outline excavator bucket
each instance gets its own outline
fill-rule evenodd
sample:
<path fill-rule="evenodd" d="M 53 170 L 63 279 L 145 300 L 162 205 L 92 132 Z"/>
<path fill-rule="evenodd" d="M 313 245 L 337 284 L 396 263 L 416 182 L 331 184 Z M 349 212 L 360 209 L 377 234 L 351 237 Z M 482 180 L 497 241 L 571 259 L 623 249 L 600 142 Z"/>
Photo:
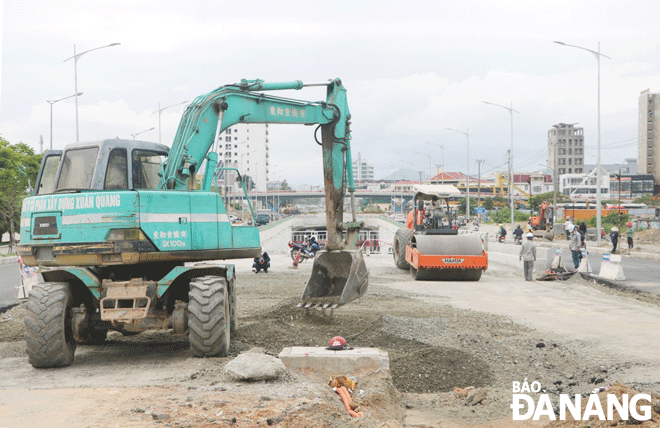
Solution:
<path fill-rule="evenodd" d="M 368 281 L 368 272 L 362 250 L 340 250 L 329 251 L 325 250 L 318 252 L 315 258 L 311 276 L 302 296 L 302 301 L 298 306 L 307 308 L 315 306 L 333 309 L 350 302 L 362 296 L 367 291 Z"/>

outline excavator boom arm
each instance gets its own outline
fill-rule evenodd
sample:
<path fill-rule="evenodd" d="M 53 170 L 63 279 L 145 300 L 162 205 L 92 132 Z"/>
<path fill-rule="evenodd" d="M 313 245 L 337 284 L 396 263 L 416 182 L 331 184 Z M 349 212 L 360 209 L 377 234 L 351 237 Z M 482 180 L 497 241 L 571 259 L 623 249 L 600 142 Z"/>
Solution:
<path fill-rule="evenodd" d="M 310 102 L 277 97 L 253 91 L 298 90 L 306 86 L 300 81 L 277 83 L 267 83 L 260 80 L 244 80 L 239 84 L 223 86 L 207 94 L 197 97 L 186 109 L 181 120 L 168 158 L 161 166 L 161 188 L 174 189 L 185 189 L 192 186 L 196 173 L 206 158 L 208 162 L 207 168 L 215 169 L 217 154 L 209 152 L 219 134 L 236 123 L 300 124 L 321 126 L 324 179 L 326 199 L 326 217 L 328 229 L 328 249 L 341 249 L 346 245 L 342 242 L 343 218 L 343 197 L 347 187 L 350 192 L 354 190 L 350 144 L 350 117 L 346 97 L 346 90 L 338 78 L 327 84 L 326 101 Z M 210 175 L 208 170 L 202 183 L 205 189 L 211 185 Z"/>

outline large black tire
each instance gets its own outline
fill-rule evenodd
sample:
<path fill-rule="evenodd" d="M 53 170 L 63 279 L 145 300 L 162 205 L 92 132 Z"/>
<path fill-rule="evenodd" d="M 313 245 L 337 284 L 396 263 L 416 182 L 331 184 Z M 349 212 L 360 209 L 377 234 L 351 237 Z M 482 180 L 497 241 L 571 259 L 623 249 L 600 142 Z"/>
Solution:
<path fill-rule="evenodd" d="M 72 314 L 73 300 L 70 288 L 68 283 L 47 282 L 35 285 L 32 289 L 28 298 L 27 311 L 25 321 L 26 328 L 25 335 L 29 363 L 36 368 L 48 368 L 69 366 L 73 363 L 76 346 L 73 336 L 72 325 Z"/>
<path fill-rule="evenodd" d="M 230 343 L 230 307 L 227 283 L 226 279 L 218 276 L 206 276 L 191 280 L 190 284 L 188 312 L 188 323 L 190 347 L 194 357 L 223 357 L 228 354 Z"/>
<path fill-rule="evenodd" d="M 405 258 L 406 251 L 406 247 L 411 241 L 413 234 L 413 230 L 406 228 L 399 228 L 395 234 L 393 246 L 393 255 L 395 264 L 397 268 L 402 269 L 409 269 L 410 265 Z"/>

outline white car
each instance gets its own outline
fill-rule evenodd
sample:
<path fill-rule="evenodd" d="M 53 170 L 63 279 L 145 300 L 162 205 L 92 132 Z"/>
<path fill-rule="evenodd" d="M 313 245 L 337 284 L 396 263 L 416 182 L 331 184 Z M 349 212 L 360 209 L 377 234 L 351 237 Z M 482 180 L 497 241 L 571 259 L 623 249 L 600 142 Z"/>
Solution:
<path fill-rule="evenodd" d="M 406 220 L 404 215 L 402 214 L 396 214 L 394 218 L 394 220 L 401 223 L 405 223 Z"/>

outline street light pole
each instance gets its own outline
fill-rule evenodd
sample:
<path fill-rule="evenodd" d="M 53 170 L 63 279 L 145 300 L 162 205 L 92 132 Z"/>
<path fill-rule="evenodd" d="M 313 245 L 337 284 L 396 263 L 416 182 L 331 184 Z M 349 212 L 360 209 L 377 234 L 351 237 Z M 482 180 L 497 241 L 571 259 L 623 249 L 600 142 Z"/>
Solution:
<path fill-rule="evenodd" d="M 428 154 L 424 153 L 416 152 L 415 153 L 423 156 L 427 156 L 429 159 L 429 176 L 431 179 L 432 175 L 432 170 L 431 172 L 432 166 L 432 161 L 431 163 L 432 156 Z"/>
<path fill-rule="evenodd" d="M 129 134 L 133 137 L 134 141 L 136 138 L 135 138 L 136 136 L 141 134 L 155 129 L 155 127 L 152 127 L 152 128 L 145 130 L 139 132 L 134 134 Z"/>
<path fill-rule="evenodd" d="M 78 100 L 77 96 L 78 92 L 77 85 L 77 63 L 79 58 L 84 54 L 92 51 L 114 46 L 120 45 L 120 43 L 111 43 L 111 44 L 91 49 L 78 54 L 76 51 L 76 46 L 74 43 L 74 55 L 64 60 L 63 63 L 71 59 L 74 59 L 74 76 L 75 94 L 76 116 L 76 142 L 80 141 L 79 140 L 79 132 L 78 109 Z"/>
<path fill-rule="evenodd" d="M 444 184 L 444 148 L 442 144 L 433 143 L 427 142 L 424 143 L 440 147 L 441 151 L 441 184 Z"/>
<path fill-rule="evenodd" d="M 512 108 L 512 101 L 510 107 L 494 103 L 484 101 L 483 103 L 500 107 L 505 109 L 509 111 L 511 120 L 511 130 L 510 134 L 511 138 L 511 145 L 509 157 L 509 193 L 510 199 L 511 221 L 511 230 L 515 229 L 514 228 L 514 208 L 513 185 L 513 112 L 520 113 Z"/>
<path fill-rule="evenodd" d="M 449 128 L 445 128 L 451 131 L 458 132 L 465 135 L 467 139 L 467 145 L 466 149 L 467 155 L 467 165 L 466 184 L 467 190 L 466 211 L 466 215 L 469 220 L 470 216 L 470 194 L 469 171 L 469 129 L 465 132 L 458 130 Z"/>
<path fill-rule="evenodd" d="M 161 108 L 160 105 L 160 101 L 158 104 L 159 109 L 151 113 L 153 114 L 158 113 L 158 120 L 159 140 L 159 144 L 162 144 L 161 135 L 161 112 L 166 109 L 172 107 L 187 103 L 188 101 L 178 103 L 174 104 Z"/>
<path fill-rule="evenodd" d="M 52 101 L 47 101 L 50 105 L 50 150 L 54 149 L 53 148 L 52 146 L 53 140 L 53 104 L 57 103 L 58 102 L 75 96 L 79 96 L 83 94 L 82 92 L 78 93 L 65 97 Z"/>
<path fill-rule="evenodd" d="M 600 42 L 598 42 L 598 51 L 594 51 L 583 47 L 567 44 L 556 40 L 554 43 L 587 51 L 591 53 L 596 57 L 598 73 L 597 118 L 598 135 L 597 156 L 597 192 L 596 196 L 597 214 L 597 232 L 596 234 L 597 246 L 601 245 L 602 214 L 601 187 L 601 131 L 600 108 L 600 58 L 604 57 L 611 60 L 611 58 L 605 55 L 600 52 Z"/>

